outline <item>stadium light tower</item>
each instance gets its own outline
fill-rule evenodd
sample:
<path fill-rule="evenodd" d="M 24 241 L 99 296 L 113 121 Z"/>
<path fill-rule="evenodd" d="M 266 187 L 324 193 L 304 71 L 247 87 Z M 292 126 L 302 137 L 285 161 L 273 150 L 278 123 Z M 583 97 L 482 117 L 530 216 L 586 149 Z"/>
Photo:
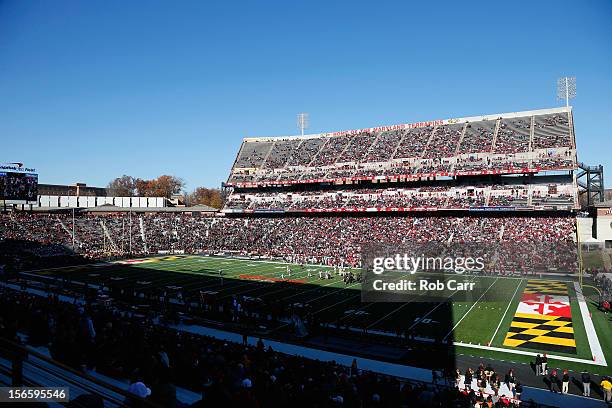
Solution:
<path fill-rule="evenodd" d="M 299 113 L 297 116 L 297 124 L 298 128 L 300 131 L 302 136 L 304 136 L 304 130 L 308 128 L 309 126 L 309 114 L 307 113 Z"/>
<path fill-rule="evenodd" d="M 565 99 L 566 103 L 566 106 L 569 106 L 569 100 L 576 97 L 576 77 L 562 77 L 557 80 L 557 97 L 559 101 Z"/>

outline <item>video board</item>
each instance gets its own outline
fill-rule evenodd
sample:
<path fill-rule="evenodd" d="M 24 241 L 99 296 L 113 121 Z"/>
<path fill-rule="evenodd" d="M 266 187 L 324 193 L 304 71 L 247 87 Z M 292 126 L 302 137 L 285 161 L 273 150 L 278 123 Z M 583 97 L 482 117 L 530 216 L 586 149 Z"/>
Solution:
<path fill-rule="evenodd" d="M 37 201 L 38 189 L 38 176 L 33 169 L 23 167 L 23 165 L 16 165 L 12 164 L 4 164 L 0 165 L 0 200 L 33 202 Z"/>

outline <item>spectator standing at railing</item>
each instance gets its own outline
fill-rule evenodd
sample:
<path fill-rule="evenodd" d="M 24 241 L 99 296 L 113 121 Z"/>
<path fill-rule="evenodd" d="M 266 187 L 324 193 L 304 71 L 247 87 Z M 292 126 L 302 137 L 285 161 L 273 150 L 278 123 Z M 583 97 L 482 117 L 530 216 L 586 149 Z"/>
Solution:
<path fill-rule="evenodd" d="M 554 393 L 558 393 L 559 391 L 559 379 L 556 370 L 552 370 L 552 371 L 549 377 L 550 385 L 550 391 Z"/>
<path fill-rule="evenodd" d="M 591 397 L 590 396 L 590 388 L 591 378 L 589 373 L 586 370 L 582 372 L 581 377 L 582 382 L 583 386 L 583 396 Z"/>
<path fill-rule="evenodd" d="M 604 401 L 608 403 L 612 402 L 612 383 L 609 378 L 610 377 L 606 377 L 601 381 L 600 385 L 604 393 Z"/>
<path fill-rule="evenodd" d="M 472 369 L 470 368 L 469 367 L 466 371 L 464 379 L 464 387 L 471 390 L 472 385 L 473 373 Z"/>
<path fill-rule="evenodd" d="M 486 377 L 483 373 L 482 375 L 478 380 L 478 387 L 480 392 L 482 393 L 486 390 L 487 384 Z"/>
<path fill-rule="evenodd" d="M 523 391 L 523 388 L 521 383 L 519 382 L 517 382 L 515 387 L 514 390 L 514 398 L 518 400 L 520 400 L 521 395 Z"/>
<path fill-rule="evenodd" d="M 513 391 L 514 386 L 515 382 L 515 379 L 514 374 L 512 369 L 506 374 L 505 381 L 506 383 L 508 388 L 512 393 Z"/>
<path fill-rule="evenodd" d="M 498 396 L 498 392 L 501 385 L 501 383 L 498 375 L 493 375 L 492 378 L 492 382 L 491 380 L 490 385 L 493 391 L 494 395 Z"/>
<path fill-rule="evenodd" d="M 569 385 L 570 377 L 569 379 L 569 374 L 567 369 L 566 368 L 563 372 L 562 381 L 562 392 L 563 394 L 567 394 L 568 393 Z"/>
<path fill-rule="evenodd" d="M 432 383 L 435 385 L 437 385 L 438 379 L 439 377 L 437 371 L 434 369 L 432 369 Z"/>
<path fill-rule="evenodd" d="M 494 373 L 494 371 L 490 364 L 487 364 L 486 368 L 485 368 L 484 372 L 486 379 L 487 383 L 491 381 L 491 378 Z"/>

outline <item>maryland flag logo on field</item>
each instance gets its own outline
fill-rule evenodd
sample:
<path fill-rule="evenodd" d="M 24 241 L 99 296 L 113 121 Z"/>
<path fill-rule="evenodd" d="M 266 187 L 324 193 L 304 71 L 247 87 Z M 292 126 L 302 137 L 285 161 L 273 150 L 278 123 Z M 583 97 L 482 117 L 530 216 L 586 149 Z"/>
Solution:
<path fill-rule="evenodd" d="M 566 282 L 552 281 L 529 280 L 522 296 L 503 344 L 504 346 L 526 348 L 545 351 L 576 354 L 576 346 L 571 314 L 571 306 Z"/>

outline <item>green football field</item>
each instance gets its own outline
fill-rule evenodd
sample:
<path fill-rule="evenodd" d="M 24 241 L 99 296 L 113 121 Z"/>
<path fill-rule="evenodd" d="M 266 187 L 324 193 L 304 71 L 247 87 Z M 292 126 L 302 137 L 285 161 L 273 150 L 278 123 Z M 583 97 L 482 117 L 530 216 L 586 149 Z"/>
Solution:
<path fill-rule="evenodd" d="M 532 361 L 531 352 L 542 352 L 573 359 L 565 365 L 569 367 L 580 367 L 592 360 L 592 354 L 574 289 L 573 282 L 556 280 L 554 284 L 558 290 L 566 291 L 571 302 L 571 319 L 559 324 L 567 327 L 552 331 L 560 338 L 540 337 L 551 339 L 549 343 L 525 343 L 520 346 L 512 346 L 507 333 L 514 331 L 515 338 L 529 338 L 525 333 L 535 332 L 543 326 L 525 322 L 515 313 L 524 291 L 529 291 L 528 285 L 547 285 L 548 281 L 523 279 L 511 277 L 471 277 L 489 289 L 476 300 L 420 303 L 416 297 L 401 303 L 361 303 L 360 283 L 346 284 L 337 275 L 332 279 L 319 279 L 319 272 L 332 271 L 329 267 L 310 265 L 301 266 L 277 262 L 207 256 L 177 255 L 147 258 L 97 266 L 83 266 L 28 272 L 43 277 L 64 277 L 76 282 L 98 283 L 106 279 L 127 287 L 150 288 L 180 287 L 183 292 L 204 292 L 214 295 L 217 300 L 243 296 L 270 301 L 280 301 L 308 306 L 319 320 L 336 326 L 383 336 L 394 336 L 399 332 L 427 341 L 445 339 L 454 344 L 459 352 L 472 355 L 491 356 L 499 359 L 506 358 L 517 361 Z M 605 353 L 609 352 L 610 326 L 608 318 L 600 315 L 595 306 L 590 303 L 589 308 Z M 287 264 L 291 269 L 291 277 L 287 276 Z M 555 344 L 574 344 L 573 348 Z"/>

